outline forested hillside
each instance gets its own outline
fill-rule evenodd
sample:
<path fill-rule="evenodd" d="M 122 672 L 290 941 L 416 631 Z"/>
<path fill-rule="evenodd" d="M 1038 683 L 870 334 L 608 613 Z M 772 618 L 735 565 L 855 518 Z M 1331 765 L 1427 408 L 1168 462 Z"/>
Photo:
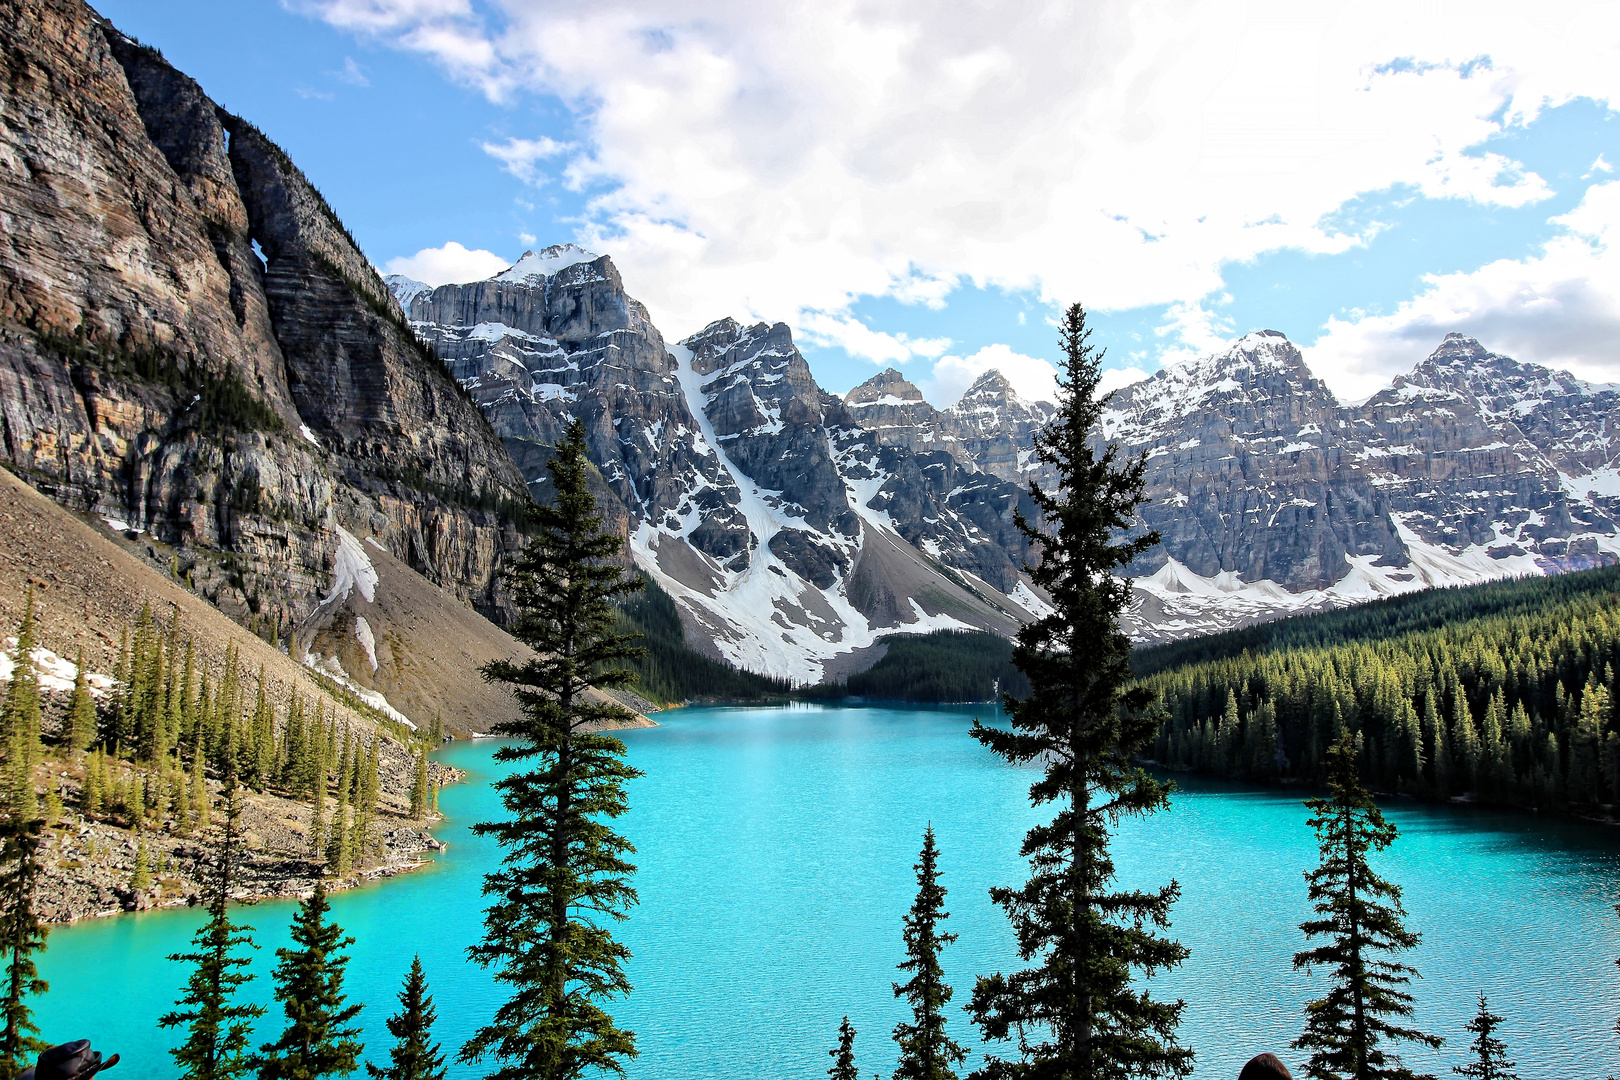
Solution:
<path fill-rule="evenodd" d="M 1430 589 L 1325 613 L 1297 616 L 1224 632 L 1135 649 L 1130 663 L 1138 678 L 1193 663 L 1279 649 L 1315 647 L 1352 641 L 1379 640 L 1446 625 L 1451 622 L 1494 615 L 1526 614 L 1544 610 L 1548 605 L 1579 596 L 1601 595 L 1620 591 L 1620 566 L 1553 576 L 1510 579 L 1473 586 Z"/>
<path fill-rule="evenodd" d="M 845 682 L 806 688 L 799 696 L 826 699 L 852 697 L 933 703 L 998 701 L 1000 693 L 1027 694 L 1028 682 L 1011 663 L 1012 641 L 997 634 L 967 631 L 938 631 L 924 635 L 894 635 L 883 640 L 887 648 L 883 657 L 868 670 L 851 675 Z"/>
<path fill-rule="evenodd" d="M 1138 670 L 1165 713 L 1155 757 L 1168 766 L 1234 777 L 1320 781 L 1326 751 L 1343 730 L 1356 735 L 1365 776 L 1381 789 L 1439 798 L 1467 794 L 1488 802 L 1596 812 L 1620 793 L 1620 739 L 1613 708 L 1620 661 L 1620 571 L 1600 570 L 1560 577 L 1438 592 L 1362 609 L 1303 619 L 1153 651 Z M 1194 661 L 1174 666 L 1153 663 L 1155 655 L 1178 652 Z"/>

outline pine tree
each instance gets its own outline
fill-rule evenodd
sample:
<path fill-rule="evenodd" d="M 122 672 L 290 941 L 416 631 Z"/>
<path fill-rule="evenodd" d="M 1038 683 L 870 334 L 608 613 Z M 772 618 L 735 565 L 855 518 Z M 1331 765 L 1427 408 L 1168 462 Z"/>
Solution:
<path fill-rule="evenodd" d="M 1453 1073 L 1476 1080 L 1520 1080 L 1514 1070 L 1516 1063 L 1505 1059 L 1505 1042 L 1494 1037 L 1494 1032 L 1504 1018 L 1491 1012 L 1485 995 L 1481 992 L 1476 1017 L 1465 1026 L 1467 1030 L 1474 1033 L 1476 1037 L 1471 1045 L 1472 1059 L 1467 1065 L 1453 1067 Z"/>
<path fill-rule="evenodd" d="M 291 936 L 293 948 L 277 949 L 278 964 L 274 972 L 275 1000 L 280 1001 L 289 1024 L 277 1041 L 261 1046 L 260 1080 L 317 1080 L 321 1077 L 346 1075 L 355 1071 L 362 1045 L 358 1040 L 359 1026 L 349 1026 L 364 1006 L 346 1005 L 342 979 L 349 958 L 342 951 L 355 940 L 344 936 L 341 927 L 326 920 L 329 908 L 324 886 L 318 881 L 311 896 L 302 902 L 294 916 Z"/>
<path fill-rule="evenodd" d="M 383 1069 L 366 1062 L 367 1074 L 375 1080 L 444 1080 L 447 1070 L 439 1044 L 431 1042 L 431 1029 L 436 1020 L 436 1013 L 431 996 L 426 993 L 427 987 L 419 956 L 415 956 L 400 996 L 400 1012 L 387 1020 L 388 1031 L 398 1041 L 390 1050 L 391 1065 Z"/>
<path fill-rule="evenodd" d="M 74 687 L 68 704 L 65 740 L 68 750 L 75 753 L 86 751 L 96 736 L 97 720 L 95 704 L 87 681 L 84 652 L 81 647 L 76 656 Z"/>
<path fill-rule="evenodd" d="M 413 819 L 420 821 L 426 816 L 429 793 L 428 748 L 425 741 L 419 748 L 411 797 L 410 814 Z"/>
<path fill-rule="evenodd" d="M 493 1056 L 499 1063 L 490 1080 L 575 1078 L 589 1071 L 622 1073 L 622 1061 L 636 1055 L 633 1033 L 618 1028 L 600 1003 L 631 990 L 621 965 L 629 951 L 610 935 L 611 923 L 625 919 L 637 897 L 630 883 L 632 846 L 606 823 L 627 811 L 624 783 L 640 773 L 623 762 L 624 743 L 589 728 L 633 715 L 614 703 L 586 698 L 587 690 L 627 685 L 634 675 L 616 664 L 641 652 L 617 631 L 614 600 L 641 587 L 613 558 L 621 548 L 618 537 L 604 529 L 588 485 L 583 423 L 574 421 L 550 462 L 556 501 L 530 509 L 530 544 L 513 560 L 508 579 L 519 614 L 511 632 L 535 651 L 530 660 L 493 662 L 482 669 L 486 680 L 514 685 L 523 715 L 495 725 L 492 732 L 512 741 L 495 752 L 497 762 L 538 762 L 495 783 L 510 819 L 474 825 L 479 834 L 494 836 L 505 851 L 503 866 L 485 877 L 484 894 L 496 898 L 485 914 L 485 937 L 467 953 L 513 993 L 460 1050 L 460 1060 L 471 1064 Z"/>
<path fill-rule="evenodd" d="M 1113 446 L 1098 454 L 1091 444 L 1107 399 L 1097 399 L 1102 353 L 1091 346 L 1083 308 L 1076 303 L 1066 313 L 1062 334 L 1064 355 L 1057 417 L 1035 438 L 1038 457 L 1056 471 L 1059 488 L 1054 495 L 1031 483 L 1030 493 L 1050 533 L 1019 516 L 1016 523 L 1040 556 L 1031 578 L 1050 595 L 1055 611 L 1021 627 L 1012 660 L 1030 681 L 1030 697 L 1005 699 L 1012 730 L 973 725 L 973 736 L 1012 764 L 1041 763 L 1044 775 L 1029 789 L 1032 804 L 1058 803 L 1056 818 L 1029 831 L 1022 846 L 1032 869 L 1024 887 L 991 890 L 1013 924 L 1020 955 L 1035 967 L 979 978 L 968 1009 L 989 1042 L 1017 1039 L 1018 1063 L 988 1056 L 982 1075 L 1092 1078 L 1110 1076 L 1181 1077 L 1192 1068 L 1192 1051 L 1177 1044 L 1175 1034 L 1184 1004 L 1155 1001 L 1132 984 L 1133 970 L 1147 975 L 1180 965 L 1188 950 L 1153 930 L 1165 928 L 1180 888 L 1173 882 L 1156 892 L 1109 891 L 1116 872 L 1109 853 L 1110 828 L 1123 817 L 1149 814 L 1168 805 L 1170 785 L 1155 781 L 1131 760 L 1151 747 L 1157 721 L 1147 690 L 1127 692 L 1131 644 L 1117 623 L 1132 594 L 1128 579 L 1115 575 L 1159 541 L 1156 533 L 1116 539 L 1136 524 L 1146 460 L 1120 464 Z"/>
<path fill-rule="evenodd" d="M 98 749 L 87 759 L 81 797 L 81 809 L 86 816 L 93 817 L 101 815 L 106 799 L 106 790 L 103 784 L 104 765 L 101 760 L 103 752 Z"/>
<path fill-rule="evenodd" d="M 324 774 L 317 773 L 313 787 L 311 824 L 309 836 L 310 855 L 312 859 L 324 857 L 326 850 L 325 789 Z"/>
<path fill-rule="evenodd" d="M 893 984 L 894 996 L 906 998 L 912 1008 L 913 1022 L 896 1024 L 893 1036 L 900 1049 L 894 1080 L 957 1080 L 951 1067 L 965 1060 L 966 1051 L 946 1035 L 944 1009 L 953 996 L 953 990 L 945 981 L 938 957 L 942 949 L 956 940 L 957 934 L 940 932 L 938 924 L 949 916 L 942 906 L 947 890 L 940 885 L 935 837 L 930 825 L 926 830 L 918 864 L 914 865 L 919 890 L 911 908 L 903 920 L 903 938 L 907 957 L 898 967 L 912 976 L 905 984 Z"/>
<path fill-rule="evenodd" d="M 169 961 L 194 965 L 176 1009 L 159 1018 L 162 1027 L 187 1027 L 186 1041 L 169 1051 L 187 1080 L 236 1080 L 251 1073 L 255 1064 L 248 1048 L 253 1022 L 267 1011 L 262 1005 L 232 1003 L 237 990 L 255 977 L 248 970 L 250 959 L 238 951 L 243 948 L 256 949 L 249 926 L 233 924 L 227 912 L 239 839 L 237 829 L 239 813 L 234 785 L 226 787 L 225 821 L 218 849 L 218 867 L 210 886 L 209 920 L 193 934 L 193 951 L 169 955 Z"/>
<path fill-rule="evenodd" d="M 38 645 L 34 591 L 31 583 L 27 588 L 24 613 L 19 623 L 13 673 L 0 719 L 0 735 L 4 740 L 9 776 L 8 804 L 12 815 L 21 821 L 32 820 L 37 814 L 37 802 L 33 779 L 33 767 L 40 757 L 41 704 L 37 670 L 34 665 L 34 653 Z"/>
<path fill-rule="evenodd" d="M 854 1062 L 853 1045 L 856 1033 L 846 1014 L 840 1023 L 838 1044 L 836 1048 L 828 1052 L 835 1064 L 826 1071 L 831 1080 L 859 1080 L 858 1073 Z"/>
<path fill-rule="evenodd" d="M 147 892 L 152 886 L 152 878 L 149 853 L 144 838 L 144 834 L 137 824 L 137 850 L 129 884 L 130 891 L 138 896 Z"/>
<path fill-rule="evenodd" d="M 38 819 L 23 821 L 13 817 L 0 821 L 0 918 L 0 949 L 4 950 L 5 973 L 0 1004 L 4 1027 L 0 1027 L 0 1080 L 13 1080 L 48 1043 L 37 1038 L 38 1031 L 26 998 L 48 992 L 48 984 L 39 978 L 33 955 L 45 947 L 48 928 L 39 920 L 35 905 L 41 867 L 38 856 L 43 822 Z"/>
<path fill-rule="evenodd" d="M 1306 1074 L 1316 1080 L 1415 1080 L 1417 1076 L 1381 1046 L 1387 1042 L 1411 1042 L 1437 1049 L 1443 1040 L 1393 1022 L 1412 1016 L 1412 996 L 1403 989 L 1417 972 L 1406 964 L 1378 957 L 1415 948 L 1421 937 L 1405 928 L 1400 888 L 1376 875 L 1367 862 L 1368 854 L 1385 850 L 1398 836 L 1360 780 L 1354 743 L 1347 735 L 1328 752 L 1328 797 L 1307 800 L 1322 859 L 1318 869 L 1305 873 L 1316 918 L 1300 925 L 1307 939 L 1326 936 L 1327 943 L 1294 955 L 1295 970 L 1329 969 L 1331 985 L 1326 997 L 1307 1003 L 1305 1031 L 1291 1046 L 1311 1051 Z"/>

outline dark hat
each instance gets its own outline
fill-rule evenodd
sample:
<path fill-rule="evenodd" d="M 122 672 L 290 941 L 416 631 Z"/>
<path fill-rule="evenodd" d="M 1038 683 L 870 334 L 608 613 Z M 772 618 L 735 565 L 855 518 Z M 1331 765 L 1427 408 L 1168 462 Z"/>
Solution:
<path fill-rule="evenodd" d="M 42 1052 L 34 1069 L 24 1071 L 17 1080 L 88 1080 L 98 1072 L 112 1067 L 118 1063 L 120 1055 L 114 1054 L 104 1062 L 100 1052 L 92 1051 L 90 1042 L 87 1038 L 52 1047 Z"/>
<path fill-rule="evenodd" d="M 1272 1053 L 1261 1053 L 1246 1063 L 1240 1073 L 1239 1080 L 1293 1080 L 1292 1075 L 1285 1065 Z M 42 1076 L 39 1080 L 47 1080 Z"/>

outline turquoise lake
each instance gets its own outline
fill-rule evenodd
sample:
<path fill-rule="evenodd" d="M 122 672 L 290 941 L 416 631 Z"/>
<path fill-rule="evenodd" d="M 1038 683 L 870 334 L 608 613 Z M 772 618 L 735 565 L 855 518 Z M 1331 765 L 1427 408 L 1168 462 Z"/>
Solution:
<path fill-rule="evenodd" d="M 632 811 L 620 824 L 637 848 L 639 908 L 619 932 L 635 954 L 628 970 L 636 991 L 608 1009 L 637 1035 L 641 1053 L 627 1074 L 647 1078 L 824 1077 L 840 1016 L 851 1016 L 862 1076 L 893 1071 L 892 1027 L 904 1012 L 890 990 L 900 956 L 900 920 L 915 890 L 912 867 L 927 823 L 937 831 L 951 929 L 962 935 L 943 960 L 955 988 L 953 1035 L 977 1048 L 963 1005 L 976 975 L 1016 965 L 1006 921 L 985 895 L 989 886 L 1022 881 L 1018 842 L 1036 816 L 1025 799 L 1033 771 L 1004 766 L 968 736 L 968 722 L 984 708 L 688 708 L 659 715 L 661 727 L 622 733 L 633 763 L 647 773 L 630 788 Z M 1418 968 L 1418 1025 L 1449 1039 L 1444 1051 L 1408 1053 L 1411 1066 L 1444 1075 L 1461 1059 L 1477 991 L 1488 993 L 1522 1076 L 1601 1077 L 1620 1067 L 1614 1023 L 1620 1011 L 1619 835 L 1610 829 L 1523 815 L 1395 801 L 1385 807 L 1402 836 L 1378 866 L 1406 889 L 1405 903 L 1423 944 L 1406 958 Z M 1186 998 L 1182 1038 L 1198 1052 L 1197 1077 L 1233 1077 L 1248 1056 L 1270 1049 L 1300 1073 L 1301 1056 L 1286 1046 L 1300 1031 L 1301 1005 L 1323 983 L 1290 970 L 1306 908 L 1302 873 L 1316 858 L 1299 792 L 1183 780 L 1169 812 L 1122 828 L 1115 850 L 1123 884 L 1150 886 L 1174 877 L 1183 885 L 1173 931 L 1193 952 L 1184 968 L 1151 982 L 1156 996 Z M 497 850 L 466 831 L 471 822 L 500 812 L 489 786 L 494 745 L 484 741 L 451 745 L 442 757 L 471 775 L 441 796 L 448 850 L 422 872 L 334 896 L 334 918 L 356 938 L 347 983 L 351 1000 L 363 1000 L 368 1057 L 386 1060 L 386 1020 L 413 952 L 421 955 L 439 1011 L 438 1034 L 450 1054 L 500 1000 L 487 974 L 463 960 L 481 925 L 480 879 Z M 157 1028 L 186 973 L 162 958 L 187 944 L 203 913 L 177 910 L 99 920 L 53 931 L 41 968 L 52 989 L 34 1004 L 43 1035 L 54 1043 L 84 1036 L 123 1057 L 117 1080 L 174 1076 L 167 1050 L 180 1036 Z M 277 901 L 238 911 L 261 945 L 250 997 L 268 1002 L 268 974 L 294 905 Z M 260 1025 L 265 1039 L 282 1023 L 275 1010 Z M 452 1065 L 451 1077 L 477 1077 L 480 1069 Z"/>

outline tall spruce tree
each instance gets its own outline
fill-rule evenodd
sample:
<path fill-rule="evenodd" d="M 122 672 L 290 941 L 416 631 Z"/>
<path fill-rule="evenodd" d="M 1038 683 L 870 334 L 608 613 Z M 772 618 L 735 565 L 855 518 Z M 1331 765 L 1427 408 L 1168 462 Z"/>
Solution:
<path fill-rule="evenodd" d="M 1008 913 L 1027 970 L 979 978 L 968 1009 L 989 1042 L 1016 1039 L 1017 1059 L 987 1058 L 981 1077 L 1180 1077 L 1192 1068 L 1192 1051 L 1175 1042 L 1183 1002 L 1158 1002 L 1132 982 L 1135 971 L 1147 976 L 1182 963 L 1188 950 L 1155 930 L 1169 926 L 1169 910 L 1180 891 L 1174 882 L 1154 892 L 1113 890 L 1115 870 L 1109 851 L 1111 830 L 1123 817 L 1149 814 L 1166 806 L 1171 788 L 1132 764 L 1132 755 L 1149 751 L 1159 722 L 1144 691 L 1127 692 L 1131 644 L 1117 623 L 1131 596 L 1131 584 L 1116 574 L 1159 541 L 1156 532 L 1127 538 L 1142 503 L 1144 460 L 1121 462 L 1112 446 L 1098 454 L 1091 442 L 1107 398 L 1098 398 L 1102 352 L 1092 347 L 1084 309 L 1076 303 L 1067 310 L 1061 334 L 1064 358 L 1057 417 L 1036 438 L 1037 455 L 1056 472 L 1058 489 L 1049 493 L 1032 482 L 1030 492 L 1045 524 L 1016 519 L 1038 558 L 1030 576 L 1050 596 L 1054 611 L 1019 630 L 1012 658 L 1031 683 L 1028 698 L 1006 698 L 1010 731 L 974 723 L 973 736 L 1011 763 L 1041 762 L 1044 774 L 1029 790 L 1033 805 L 1058 804 L 1055 818 L 1028 831 L 1021 851 L 1030 860 L 1031 876 L 1022 888 L 993 888 L 991 896 Z"/>
<path fill-rule="evenodd" d="M 64 735 L 67 748 L 70 752 L 77 753 L 86 751 L 96 736 L 97 714 L 87 679 L 84 652 L 82 648 L 78 651 L 75 663 L 75 679 L 67 710 Z"/>
<path fill-rule="evenodd" d="M 631 990 L 621 965 L 630 953 L 610 932 L 637 900 L 629 879 L 635 868 L 624 858 L 635 849 L 608 824 L 628 809 L 623 784 L 640 773 L 624 762 L 625 744 L 589 728 L 633 715 L 620 706 L 587 696 L 589 690 L 627 685 L 634 677 L 617 663 L 641 653 L 616 627 L 615 599 L 642 587 L 615 561 L 621 540 L 602 529 L 602 518 L 588 488 L 583 425 L 573 422 L 549 464 L 555 492 L 552 504 L 531 508 L 531 541 L 510 568 L 508 580 L 519 614 L 511 632 L 536 652 L 531 659 L 495 661 L 483 668 L 484 679 L 513 686 L 522 716 L 494 725 L 491 732 L 511 741 L 496 752 L 497 761 L 535 765 L 496 782 L 509 820 L 477 823 L 475 831 L 494 837 L 505 851 L 503 865 L 485 877 L 484 894 L 496 899 L 486 911 L 484 939 L 467 953 L 513 992 L 489 1023 L 478 1029 L 460 1050 L 460 1061 L 476 1064 L 491 1056 L 499 1063 L 490 1080 L 565 1080 L 594 1070 L 622 1075 L 623 1061 L 636 1055 L 633 1033 L 618 1028 L 601 1004 Z"/>
<path fill-rule="evenodd" d="M 288 1024 L 279 1039 L 261 1047 L 260 1080 L 316 1080 L 321 1077 L 346 1075 L 355 1071 L 363 1045 L 358 1038 L 362 1029 L 350 1025 L 362 1009 L 362 1004 L 346 1005 L 343 987 L 344 971 L 349 959 L 343 950 L 354 942 L 338 925 L 327 921 L 329 906 L 323 883 L 317 882 L 311 896 L 301 903 L 294 916 L 291 935 L 293 948 L 278 949 L 274 997 L 281 1002 Z"/>
<path fill-rule="evenodd" d="M 1294 955 L 1295 970 L 1328 969 L 1331 985 L 1326 997 L 1307 1003 L 1305 1031 L 1291 1046 L 1312 1052 L 1305 1071 L 1316 1080 L 1414 1080 L 1418 1076 L 1383 1046 L 1392 1042 L 1413 1042 L 1436 1049 L 1444 1041 L 1396 1022 L 1412 1016 L 1412 995 L 1403 989 L 1417 973 L 1411 966 L 1381 956 L 1415 949 L 1421 936 L 1405 928 L 1400 887 L 1374 874 L 1367 856 L 1387 849 L 1399 832 L 1386 820 L 1360 779 L 1356 743 L 1347 732 L 1327 753 L 1329 797 L 1306 800 L 1320 850 L 1320 866 L 1305 874 L 1316 918 L 1300 925 L 1307 938 L 1326 937 L 1325 943 Z"/>
<path fill-rule="evenodd" d="M 856 1032 L 850 1023 L 849 1018 L 846 1014 L 841 1020 L 837 1046 L 827 1053 L 834 1059 L 834 1063 L 826 1072 L 832 1080 L 860 1080 L 855 1063 L 853 1048 Z"/>
<path fill-rule="evenodd" d="M 912 1009 L 913 1021 L 896 1024 L 893 1035 L 900 1052 L 893 1080 L 957 1080 L 951 1067 L 965 1060 L 967 1052 L 947 1035 L 944 1011 L 954 992 L 946 981 L 938 958 L 942 949 L 956 940 L 957 934 L 941 932 L 939 924 L 949 916 L 943 906 L 947 890 L 939 884 L 938 851 L 932 827 L 926 829 L 918 864 L 914 864 L 918 888 L 914 903 L 903 921 L 903 937 L 907 958 L 897 966 L 912 976 L 905 984 L 893 984 L 894 996 L 906 998 Z"/>
<path fill-rule="evenodd" d="M 0 1080 L 13 1080 L 48 1043 L 40 1040 L 27 998 L 49 991 L 47 983 L 39 978 L 33 954 L 44 950 L 48 929 L 39 919 L 35 905 L 41 867 L 38 855 L 43 821 L 37 818 L 25 821 L 12 816 L 0 821 L 0 946 L 4 951 L 5 974 L 0 996 Z"/>
<path fill-rule="evenodd" d="M 431 1029 L 437 1018 L 432 998 L 426 991 L 427 986 L 419 956 L 415 956 L 399 997 L 401 1011 L 386 1021 L 387 1028 L 397 1041 L 390 1049 L 390 1066 L 382 1068 L 366 1062 L 367 1074 L 375 1080 L 444 1080 L 447 1071 L 444 1057 L 438 1044 L 431 1041 Z"/>
<path fill-rule="evenodd" d="M 160 1027 L 187 1027 L 187 1039 L 169 1052 L 187 1080 L 236 1080 L 251 1073 L 256 1065 L 248 1049 L 253 1022 L 267 1011 L 263 1005 L 234 1003 L 235 992 L 254 977 L 248 970 L 251 960 L 239 950 L 257 948 L 250 935 L 253 927 L 232 923 L 227 909 L 239 845 L 238 819 L 240 811 L 234 783 L 226 783 L 223 831 L 217 852 L 218 864 L 209 890 L 209 919 L 192 937 L 192 951 L 169 955 L 169 961 L 191 964 L 193 969 L 175 1009 L 159 1019 Z"/>
<path fill-rule="evenodd" d="M 1516 1062 L 1506 1060 L 1506 1044 L 1494 1036 L 1495 1031 L 1505 1018 L 1490 1011 L 1486 997 L 1482 991 L 1479 996 L 1478 1010 L 1474 1018 L 1465 1027 L 1476 1036 L 1470 1047 L 1471 1059 L 1466 1065 L 1453 1067 L 1452 1072 L 1476 1080 L 1520 1080 L 1515 1070 Z"/>

